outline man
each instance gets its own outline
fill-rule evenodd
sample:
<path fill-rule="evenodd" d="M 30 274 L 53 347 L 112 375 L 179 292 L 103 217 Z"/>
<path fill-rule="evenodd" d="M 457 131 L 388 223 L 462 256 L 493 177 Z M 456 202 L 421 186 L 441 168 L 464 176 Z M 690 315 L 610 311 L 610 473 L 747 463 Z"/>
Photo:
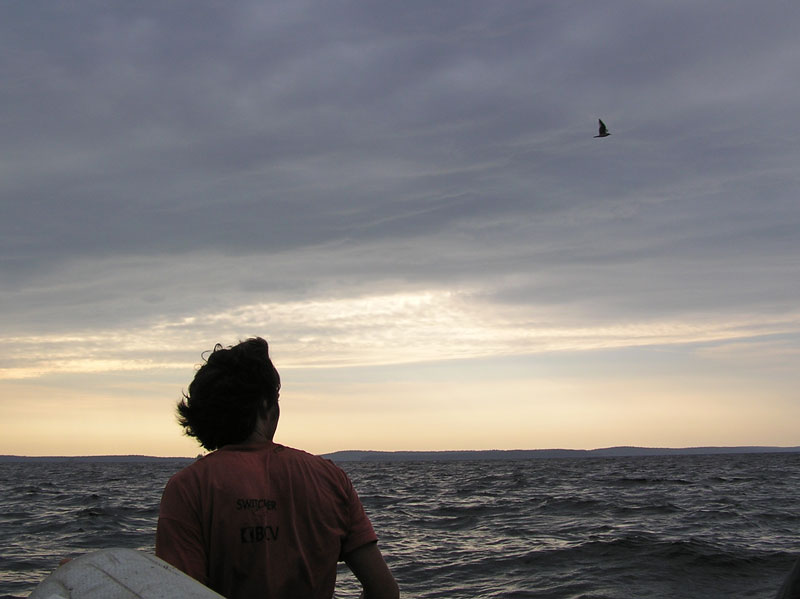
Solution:
<path fill-rule="evenodd" d="M 255 337 L 228 348 L 217 345 L 196 374 L 178 408 L 180 425 L 211 453 L 174 475 L 165 487 L 161 503 L 156 542 L 156 555 L 228 598 L 332 598 L 338 561 L 345 561 L 361 583 L 365 599 L 398 598 L 398 587 L 377 545 L 377 536 L 347 475 L 332 462 L 273 442 L 279 416 L 280 377 L 269 356 L 267 341 Z"/>

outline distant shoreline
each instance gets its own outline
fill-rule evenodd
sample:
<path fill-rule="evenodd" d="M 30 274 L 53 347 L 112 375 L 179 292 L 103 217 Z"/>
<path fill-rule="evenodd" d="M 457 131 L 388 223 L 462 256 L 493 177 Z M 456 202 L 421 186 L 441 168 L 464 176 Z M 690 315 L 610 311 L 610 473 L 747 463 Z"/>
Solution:
<path fill-rule="evenodd" d="M 323 455 L 329 459 L 340 462 L 357 461 L 462 461 L 551 459 L 564 458 L 589 458 L 699 455 L 740 454 L 800 453 L 800 446 L 790 447 L 757 446 L 723 447 L 656 448 L 621 446 L 588 450 L 558 449 L 516 450 L 474 450 L 452 451 L 396 451 L 392 452 L 370 451 L 340 451 Z"/>
<path fill-rule="evenodd" d="M 174 461 L 190 461 L 196 459 L 188 457 L 166 457 L 135 455 L 105 455 L 83 456 L 32 456 L 0 455 L 0 463 L 43 462 L 102 462 L 125 463 L 161 462 Z"/>
<path fill-rule="evenodd" d="M 622 446 L 587 450 L 563 449 L 508 450 L 395 451 L 348 450 L 322 454 L 322 457 L 338 462 L 461 461 L 514 460 L 572 458 L 633 457 L 738 454 L 800 453 L 800 447 L 748 446 L 718 447 L 660 448 Z M 0 463 L 47 462 L 83 462 L 134 463 L 180 461 L 190 461 L 196 459 L 191 457 L 161 457 L 137 455 L 61 456 L 30 456 L 0 455 Z"/>

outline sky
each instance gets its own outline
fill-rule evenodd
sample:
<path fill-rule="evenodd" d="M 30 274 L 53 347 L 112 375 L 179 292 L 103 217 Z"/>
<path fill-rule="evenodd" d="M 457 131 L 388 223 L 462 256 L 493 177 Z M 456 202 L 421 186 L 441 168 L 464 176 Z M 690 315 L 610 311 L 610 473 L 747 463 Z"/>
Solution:
<path fill-rule="evenodd" d="M 0 454 L 33 455 L 135 454 L 190 457 L 200 450 L 176 423 L 175 406 L 209 349 L 255 336 L 266 338 L 282 379 L 281 420 L 275 441 L 319 453 L 350 449 L 399 450 L 800 445 L 800 118 L 800 3 L 784 1 L 412 1 L 74 1 L 3 2 L 0 13 Z M 612 135 L 595 139 L 602 118 Z"/>

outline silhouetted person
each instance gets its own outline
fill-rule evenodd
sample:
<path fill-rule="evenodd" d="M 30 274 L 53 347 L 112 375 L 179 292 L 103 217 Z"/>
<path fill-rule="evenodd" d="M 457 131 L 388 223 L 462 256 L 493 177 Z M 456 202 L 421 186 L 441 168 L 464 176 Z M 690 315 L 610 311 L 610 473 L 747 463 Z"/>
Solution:
<path fill-rule="evenodd" d="M 161 502 L 155 554 L 229 599 L 286 598 L 332 598 L 334 591 L 338 561 L 345 561 L 361 583 L 364 598 L 395 599 L 400 595 L 395 581 L 377 545 L 376 534 L 347 475 L 330 461 L 272 442 L 279 418 L 280 377 L 268 355 L 268 343 L 260 338 L 253 338 L 226 349 L 218 344 L 195 376 L 178 408 L 181 425 L 211 453 L 175 474 L 166 485 Z"/>

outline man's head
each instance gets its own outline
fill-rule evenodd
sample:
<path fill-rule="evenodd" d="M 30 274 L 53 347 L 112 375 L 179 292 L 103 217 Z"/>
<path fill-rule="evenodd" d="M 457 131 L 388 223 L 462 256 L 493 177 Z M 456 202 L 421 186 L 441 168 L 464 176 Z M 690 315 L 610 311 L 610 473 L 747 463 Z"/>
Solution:
<path fill-rule="evenodd" d="M 215 450 L 225 445 L 243 442 L 251 435 L 259 418 L 263 418 L 277 403 L 280 389 L 280 377 L 269 356 L 267 342 L 260 338 L 252 338 L 226 349 L 218 344 L 198 371 L 178 407 L 179 421 L 188 435 L 196 438 L 206 450 Z"/>

